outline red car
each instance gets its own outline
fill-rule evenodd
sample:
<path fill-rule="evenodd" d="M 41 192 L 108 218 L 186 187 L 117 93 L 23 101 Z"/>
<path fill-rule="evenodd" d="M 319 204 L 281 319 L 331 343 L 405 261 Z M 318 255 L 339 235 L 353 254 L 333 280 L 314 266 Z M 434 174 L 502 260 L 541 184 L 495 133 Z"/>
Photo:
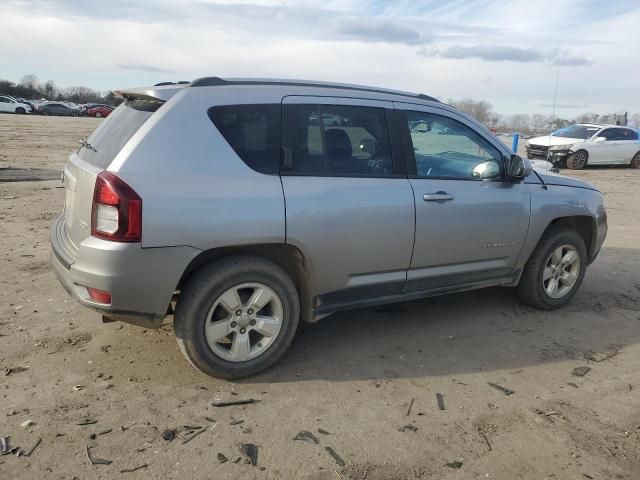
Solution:
<path fill-rule="evenodd" d="M 113 110 L 113 108 L 105 105 L 106 106 L 97 106 L 90 108 L 86 110 L 86 115 L 88 116 L 92 116 L 100 118 L 101 117 L 107 117 Z"/>

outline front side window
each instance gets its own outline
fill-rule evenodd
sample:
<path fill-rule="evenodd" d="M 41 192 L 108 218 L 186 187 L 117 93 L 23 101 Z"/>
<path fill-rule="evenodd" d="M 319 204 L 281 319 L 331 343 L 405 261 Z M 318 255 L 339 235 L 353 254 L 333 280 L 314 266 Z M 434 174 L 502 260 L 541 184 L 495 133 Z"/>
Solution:
<path fill-rule="evenodd" d="M 407 124 L 411 137 L 415 160 L 416 176 L 426 178 L 432 177 L 471 180 L 482 180 L 498 178 L 501 174 L 500 166 L 502 157 L 499 151 L 480 135 L 469 127 L 451 118 L 434 114 L 422 112 L 405 111 Z"/>
<path fill-rule="evenodd" d="M 385 111 L 383 108 L 339 105 L 322 105 L 293 104 L 285 106 L 285 145 L 287 153 L 284 164 L 284 173 L 319 176 L 384 176 L 392 174 L 392 160 L 390 143 Z"/>
<path fill-rule="evenodd" d="M 595 126 L 573 125 L 568 127 L 564 128 L 552 133 L 552 136 L 566 138 L 588 139 L 592 137 L 598 131 L 599 127 Z"/>
<path fill-rule="evenodd" d="M 616 134 L 616 129 L 610 128 L 602 131 L 598 134 L 598 138 L 599 137 L 605 138 L 607 141 L 611 141 L 616 140 L 617 135 Z"/>
<path fill-rule="evenodd" d="M 270 174 L 278 173 L 280 156 L 281 140 L 281 106 L 277 104 L 248 104 L 246 105 L 233 105 L 213 107 L 208 111 L 208 115 L 225 139 L 241 159 L 250 167 L 260 172 Z"/>

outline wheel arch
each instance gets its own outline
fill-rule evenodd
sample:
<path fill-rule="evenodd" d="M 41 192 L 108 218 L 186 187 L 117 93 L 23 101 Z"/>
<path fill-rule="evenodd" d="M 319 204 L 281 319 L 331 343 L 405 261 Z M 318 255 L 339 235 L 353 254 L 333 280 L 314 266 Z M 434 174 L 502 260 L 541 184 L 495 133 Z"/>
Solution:
<path fill-rule="evenodd" d="M 560 217 L 551 221 L 544 231 L 541 238 L 551 230 L 557 228 L 568 228 L 577 232 L 582 238 L 586 246 L 589 258 L 591 258 L 597 242 L 596 236 L 597 232 L 596 221 L 593 217 L 586 215 L 575 215 L 573 216 Z"/>
<path fill-rule="evenodd" d="M 310 302 L 311 282 L 310 266 L 308 261 L 300 250 L 291 244 L 257 244 L 240 246 L 215 248 L 203 251 L 191 260 L 181 277 L 176 289 L 179 290 L 191 277 L 195 273 L 205 266 L 223 258 L 231 256 L 248 255 L 260 257 L 271 261 L 281 267 L 292 279 L 298 292 L 301 310 L 301 320 L 305 322 L 312 322 L 312 314 Z"/>

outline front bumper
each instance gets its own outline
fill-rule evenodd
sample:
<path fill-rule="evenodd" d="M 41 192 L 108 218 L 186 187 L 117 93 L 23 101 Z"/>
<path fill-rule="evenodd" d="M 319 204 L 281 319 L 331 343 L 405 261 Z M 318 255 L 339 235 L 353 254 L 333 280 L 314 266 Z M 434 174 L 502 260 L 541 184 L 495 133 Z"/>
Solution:
<path fill-rule="evenodd" d="M 51 260 L 53 268 L 61 284 L 74 299 L 83 305 L 99 312 L 109 319 L 121 321 L 150 328 L 159 327 L 166 313 L 176 287 L 183 273 L 190 262 L 200 251 L 191 247 L 142 248 L 139 244 L 111 242 L 93 237 L 88 237 L 82 241 L 77 250 L 71 247 L 64 233 L 64 217 L 59 217 L 51 227 L 50 236 L 52 251 Z M 111 293 L 111 305 L 104 305 L 93 300 L 88 296 L 87 286 Z"/>

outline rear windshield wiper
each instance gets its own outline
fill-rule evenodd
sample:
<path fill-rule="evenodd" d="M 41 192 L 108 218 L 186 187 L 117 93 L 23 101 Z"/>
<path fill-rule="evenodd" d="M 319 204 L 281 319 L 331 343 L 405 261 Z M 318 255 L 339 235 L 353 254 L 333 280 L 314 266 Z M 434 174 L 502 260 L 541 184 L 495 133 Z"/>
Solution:
<path fill-rule="evenodd" d="M 81 138 L 79 141 L 79 142 L 81 146 L 80 148 L 84 148 L 83 147 L 93 151 L 96 153 L 99 152 L 91 144 L 86 141 L 86 138 Z"/>

